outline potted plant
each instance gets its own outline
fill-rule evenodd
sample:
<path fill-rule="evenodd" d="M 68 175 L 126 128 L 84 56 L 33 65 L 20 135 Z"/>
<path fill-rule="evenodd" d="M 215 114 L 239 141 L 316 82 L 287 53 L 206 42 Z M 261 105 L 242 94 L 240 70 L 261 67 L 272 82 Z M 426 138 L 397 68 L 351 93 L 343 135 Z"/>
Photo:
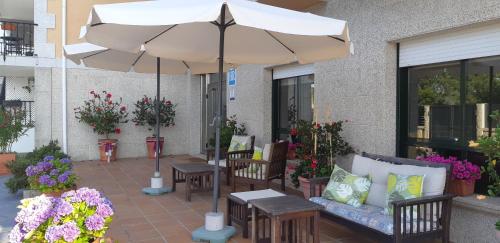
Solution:
<path fill-rule="evenodd" d="M 220 147 L 221 149 L 225 149 L 229 148 L 233 135 L 240 135 L 244 136 L 249 135 L 246 133 L 246 129 L 245 124 L 238 124 L 237 118 L 236 115 L 233 115 L 226 119 L 226 121 L 221 123 L 220 142 Z M 215 138 L 211 137 L 213 138 L 210 138 L 209 143 L 212 148 L 215 148 Z"/>
<path fill-rule="evenodd" d="M 27 175 L 30 189 L 39 191 L 50 196 L 60 196 L 64 192 L 75 188 L 76 177 L 72 171 L 72 162 L 67 158 L 59 159 L 55 159 L 54 156 L 47 156 L 35 165 L 28 166 L 26 169 L 26 177 Z"/>
<path fill-rule="evenodd" d="M 450 193 L 459 196 L 465 196 L 473 194 L 474 192 L 475 181 L 481 178 L 481 174 L 480 167 L 466 160 L 459 160 L 455 157 L 451 156 L 447 158 L 436 154 L 432 154 L 425 157 L 417 157 L 417 159 L 434 163 L 438 163 L 451 164 L 452 168 L 451 181 L 448 189 Z"/>
<path fill-rule="evenodd" d="M 132 120 L 136 126 L 147 126 L 148 131 L 152 131 L 153 132 L 152 136 L 146 138 L 146 145 L 148 153 L 148 158 L 154 159 L 156 154 L 156 133 L 155 129 L 156 125 L 156 111 L 155 104 L 156 100 L 153 101 L 153 99 L 146 96 L 139 100 L 135 103 L 135 111 L 133 111 L 134 118 Z M 159 118 L 160 127 L 170 127 L 175 125 L 175 110 L 177 105 L 163 97 L 159 103 L 159 108 L 160 120 Z M 164 148 L 164 137 L 160 137 L 160 157 L 162 153 Z"/>
<path fill-rule="evenodd" d="M 490 183 L 488 186 L 488 195 L 495 197 L 500 196 L 500 176 L 497 172 L 497 162 L 500 158 L 500 111 L 497 110 L 489 116 L 496 122 L 497 126 L 494 133 L 490 136 L 484 136 L 479 138 L 477 142 L 471 141 L 469 143 L 469 147 L 473 148 L 482 153 L 486 155 L 488 159 L 485 163 L 481 168 L 481 173 L 487 174 Z"/>
<path fill-rule="evenodd" d="M 11 231 L 8 238 L 11 243 L 32 242 L 99 242 L 109 228 L 114 213 L 112 203 L 95 189 L 81 188 L 80 189 L 66 192 L 60 197 L 48 197 L 44 195 L 28 199 L 21 200 L 20 210 L 15 219 L 16 224 Z"/>
<path fill-rule="evenodd" d="M 23 124 L 26 113 L 18 108 L 7 109 L 1 106 L 0 107 L 0 175 L 10 174 L 10 172 L 7 166 L 8 163 L 16 160 L 16 154 L 11 151 L 13 144 L 21 137 L 26 134 L 27 130 L 32 126 Z"/>
<path fill-rule="evenodd" d="M 101 94 L 94 91 L 90 91 L 91 99 L 84 101 L 83 106 L 75 108 L 75 118 L 80 122 L 82 122 L 92 127 L 93 131 L 99 135 L 104 135 L 105 139 L 99 139 L 98 143 L 101 161 L 112 161 L 116 160 L 117 148 L 117 139 L 111 139 L 109 134 L 121 134 L 121 129 L 117 126 L 121 123 L 126 123 L 128 122 L 127 118 L 128 114 L 126 107 L 122 103 L 122 99 L 120 98 L 116 101 L 112 99 L 112 94 L 102 90 Z"/>
<path fill-rule="evenodd" d="M 68 155 L 64 154 L 59 145 L 57 141 L 50 141 L 48 144 L 35 149 L 31 152 L 17 157 L 16 161 L 12 161 L 7 164 L 7 166 L 13 175 L 5 182 L 5 184 L 11 193 L 15 193 L 19 190 L 23 190 L 23 194 L 27 197 L 33 197 L 29 188 L 28 178 L 26 174 L 26 170 L 28 166 L 35 165 L 49 155 L 53 155 L 55 159 L 69 158 Z"/>
<path fill-rule="evenodd" d="M 298 158 L 302 160 L 299 164 L 295 166 L 295 171 L 290 176 L 295 187 L 302 186 L 305 199 L 310 197 L 310 179 L 316 177 L 330 176 L 334 166 L 336 157 L 346 155 L 354 152 L 354 149 L 345 141 L 341 135 L 343 128 L 343 124 L 347 121 L 337 121 L 321 124 L 308 122 L 302 120 L 298 122 L 297 133 L 298 144 L 296 149 Z M 319 193 L 320 188 L 316 187 L 316 192 Z"/>

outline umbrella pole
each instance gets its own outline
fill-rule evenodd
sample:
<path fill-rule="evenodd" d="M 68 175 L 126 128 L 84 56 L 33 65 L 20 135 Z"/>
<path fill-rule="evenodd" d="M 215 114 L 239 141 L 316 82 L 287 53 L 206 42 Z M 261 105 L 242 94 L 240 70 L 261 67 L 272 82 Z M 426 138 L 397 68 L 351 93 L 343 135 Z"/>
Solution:
<path fill-rule="evenodd" d="M 157 57 L 157 77 L 156 88 L 155 111 L 156 120 L 155 131 L 156 138 L 155 145 L 155 171 L 153 176 L 151 179 L 151 187 L 145 188 L 144 187 L 142 191 L 146 194 L 151 195 L 159 195 L 173 191 L 171 188 L 167 188 L 163 186 L 163 179 L 160 173 L 160 113 L 160 59 L 161 58 Z"/>
<path fill-rule="evenodd" d="M 219 78 L 219 92 L 218 96 L 219 100 L 216 122 L 215 147 L 215 163 L 214 180 L 213 199 L 212 212 L 217 213 L 218 209 L 218 204 L 220 181 L 219 171 L 220 151 L 220 135 L 223 104 L 222 90 L 223 86 L 223 75 L 224 53 L 224 42 L 226 25 L 225 20 L 225 10 L 226 6 L 224 3 L 221 9 L 219 28 L 220 35 L 219 50 L 219 72 L 218 70 Z"/>
<path fill-rule="evenodd" d="M 155 130 L 156 128 L 155 134 L 156 132 L 155 155 L 156 164 L 155 171 L 155 177 L 159 177 L 160 175 L 159 163 L 160 157 L 160 59 L 161 58 L 157 57 L 157 72 L 156 93 L 156 101 L 155 105 L 156 125 Z"/>

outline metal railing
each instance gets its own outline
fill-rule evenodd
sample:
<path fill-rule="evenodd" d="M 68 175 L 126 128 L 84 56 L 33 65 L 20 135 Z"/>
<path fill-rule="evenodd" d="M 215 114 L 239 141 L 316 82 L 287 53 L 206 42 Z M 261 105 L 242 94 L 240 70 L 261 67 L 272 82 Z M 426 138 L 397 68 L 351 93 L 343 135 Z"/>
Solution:
<path fill-rule="evenodd" d="M 3 58 L 4 62 L 7 56 L 34 56 L 34 26 L 37 25 L 33 23 L 14 20 L 10 20 L 0 19 L 0 54 Z"/>
<path fill-rule="evenodd" d="M 6 100 L 4 101 L 0 101 L 0 107 L 2 107 L 7 110 L 15 110 L 20 111 L 18 110 L 25 112 L 25 115 L 23 121 L 23 125 L 28 126 L 34 126 L 35 118 L 34 101 L 11 100 Z"/>

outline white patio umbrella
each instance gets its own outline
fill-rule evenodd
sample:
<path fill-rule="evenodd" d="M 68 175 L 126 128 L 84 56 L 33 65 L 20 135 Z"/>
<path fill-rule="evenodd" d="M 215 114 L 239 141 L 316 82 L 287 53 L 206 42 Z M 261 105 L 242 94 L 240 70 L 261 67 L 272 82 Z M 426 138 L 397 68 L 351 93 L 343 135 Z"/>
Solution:
<path fill-rule="evenodd" d="M 132 71 L 140 73 L 157 73 L 156 93 L 157 101 L 160 99 L 160 74 L 185 74 L 188 70 L 193 74 L 201 74 L 213 72 L 218 68 L 218 63 L 207 63 L 189 62 L 160 58 L 151 56 L 143 51 L 135 53 L 114 50 L 88 43 L 81 43 L 64 46 L 65 56 L 77 64 L 83 64 L 88 67 L 125 72 Z M 156 119 L 156 124 L 155 129 L 156 139 L 155 148 L 156 152 L 155 165 L 155 171 L 151 181 L 151 187 L 143 189 L 144 192 L 153 195 L 157 195 L 170 191 L 163 186 L 163 179 L 160 174 L 160 168 L 159 157 L 160 151 L 159 140 L 160 136 L 159 111 L 159 103 L 155 101 Z M 225 65 L 226 70 L 232 65 Z"/>
<path fill-rule="evenodd" d="M 132 52 L 143 50 L 152 55 L 177 60 L 208 62 L 219 61 L 220 90 L 222 90 L 223 62 L 239 64 L 283 64 L 292 62 L 307 63 L 345 57 L 349 55 L 351 48 L 347 25 L 345 21 L 275 7 L 245 0 L 169 0 L 167 1 L 152 1 L 98 5 L 94 6 L 89 17 L 85 38 L 89 42 L 113 49 Z M 215 180 L 212 211 L 217 213 L 217 203 L 219 182 L 220 130 L 222 97 L 219 91 L 219 104 L 216 121 Z"/>

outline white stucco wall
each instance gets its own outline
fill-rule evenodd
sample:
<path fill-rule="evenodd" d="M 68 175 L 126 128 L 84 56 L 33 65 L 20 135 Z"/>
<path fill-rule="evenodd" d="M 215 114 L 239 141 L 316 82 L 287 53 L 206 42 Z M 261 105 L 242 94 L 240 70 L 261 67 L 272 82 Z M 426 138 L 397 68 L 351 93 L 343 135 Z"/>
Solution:
<path fill-rule="evenodd" d="M 154 97 L 156 86 L 156 75 L 114 72 L 90 69 L 77 68 L 68 70 L 67 83 L 68 111 L 68 153 L 76 160 L 86 160 L 98 158 L 97 138 L 100 138 L 90 127 L 77 121 L 74 116 L 74 108 L 81 105 L 88 98 L 91 90 L 100 91 L 105 90 L 111 93 L 115 99 L 121 96 L 130 113 L 129 118 L 132 118 L 133 104 L 144 96 Z M 200 119 L 199 112 L 200 82 L 197 76 L 184 75 L 172 76 L 163 75 L 161 79 L 161 95 L 178 105 L 176 111 L 175 126 L 170 128 L 162 128 L 161 133 L 166 139 L 165 154 L 195 154 L 200 152 Z M 37 108 L 36 137 L 36 145 L 39 146 L 47 143 L 52 139 L 61 141 L 62 136 L 61 97 L 61 68 L 36 68 L 35 73 L 37 88 L 35 99 Z M 146 128 L 136 127 L 133 123 L 121 124 L 121 134 L 112 137 L 119 139 L 118 156 L 122 158 L 129 157 L 142 157 L 146 155 L 145 138 L 151 135 Z"/>

